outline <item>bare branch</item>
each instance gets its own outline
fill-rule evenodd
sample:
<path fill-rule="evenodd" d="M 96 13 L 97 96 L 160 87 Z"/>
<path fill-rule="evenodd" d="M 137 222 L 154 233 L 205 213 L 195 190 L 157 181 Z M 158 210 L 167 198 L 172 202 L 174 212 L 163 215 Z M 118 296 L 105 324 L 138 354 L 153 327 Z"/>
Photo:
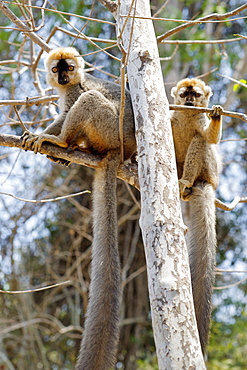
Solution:
<path fill-rule="evenodd" d="M 61 28 L 63 27 L 57 27 L 56 25 L 56 30 L 59 31 L 60 31 L 72 37 L 79 38 L 84 39 L 82 40 L 86 40 L 88 39 L 93 41 L 96 42 L 106 43 L 115 44 L 117 43 L 117 40 L 108 39 L 104 39 L 93 37 L 88 37 L 86 38 L 84 34 L 78 34 L 68 30 Z M 88 55 L 86 54 L 85 54 L 83 55 Z"/>
<path fill-rule="evenodd" d="M 26 293 L 30 293 L 34 292 L 41 291 L 49 289 L 63 285 L 71 283 L 70 282 L 70 280 L 67 280 L 67 281 L 59 283 L 58 283 L 51 285 L 39 288 L 36 288 L 23 291 L 10 291 L 0 290 L 0 293 L 17 294 Z"/>
<path fill-rule="evenodd" d="M 0 100 L 0 107 L 1 105 L 4 106 L 9 105 L 14 106 L 21 105 L 28 106 L 37 105 L 53 101 L 60 99 L 58 95 L 50 95 L 52 96 L 36 97 L 30 97 L 32 98 L 27 97 L 26 100 Z"/>
<path fill-rule="evenodd" d="M 169 31 L 158 37 L 157 38 L 157 42 L 159 43 L 163 41 L 165 39 L 179 32 L 180 31 L 192 26 L 196 24 L 199 24 L 203 22 L 201 21 L 207 21 L 212 19 L 219 20 L 223 20 L 239 13 L 247 8 L 247 4 L 241 6 L 230 12 L 229 12 L 222 14 L 215 13 L 196 19 L 198 20 L 188 21 L 188 22 L 177 27 Z"/>
<path fill-rule="evenodd" d="M 77 35 L 83 35 L 84 39 L 88 41 L 94 46 L 98 49 L 103 52 L 110 57 L 120 62 L 121 60 L 113 55 L 113 54 L 108 53 L 104 48 L 102 48 L 93 41 L 92 40 L 92 39 L 88 37 L 84 34 L 78 29 L 68 20 L 60 13 L 62 12 L 57 11 L 57 12 L 62 19 L 73 29 L 77 32 Z M 52 7 L 55 9 L 57 9 L 54 6 Z"/>
<path fill-rule="evenodd" d="M 30 132 L 25 126 L 20 116 L 16 107 L 15 105 L 14 108 L 14 109 L 17 116 L 19 120 L 22 127 L 23 131 L 28 131 L 30 134 Z"/>
<path fill-rule="evenodd" d="M 83 19 L 98 23 L 103 23 L 115 26 L 115 23 L 101 19 L 93 18 L 72 13 L 61 11 L 61 10 L 46 8 L 39 6 L 35 5 L 25 4 L 25 7 L 27 7 L 44 10 L 50 12 L 56 13 L 60 15 L 63 14 L 63 15 L 67 15 L 70 17 L 75 17 L 81 19 Z M 20 5 L 20 4 L 8 1 L 5 1 L 5 3 Z M 112 3 L 114 2 L 110 1 L 108 2 Z"/>
<path fill-rule="evenodd" d="M 75 163 L 89 167 L 96 168 L 101 160 L 101 157 L 97 156 L 77 150 L 69 154 L 66 149 L 50 144 L 44 143 L 42 146 L 40 154 L 48 155 L 57 158 L 61 158 L 73 163 Z M 117 177 L 127 182 L 132 185 L 138 189 L 139 187 L 137 168 L 137 164 L 128 164 L 130 165 L 121 164 L 118 170 Z M 16 147 L 22 149 L 22 139 L 18 136 L 12 135 L 0 134 L 0 146 Z"/>
<path fill-rule="evenodd" d="M 170 44 L 177 44 L 175 45 L 184 44 L 220 44 L 233 42 L 242 40 L 242 38 L 240 37 L 236 38 L 228 39 L 210 40 L 165 40 L 161 41 L 161 43 Z"/>
<path fill-rule="evenodd" d="M 240 34 L 236 34 L 235 36 L 238 36 L 242 38 L 240 39 L 247 39 L 247 37 Z"/>
<path fill-rule="evenodd" d="M 67 195 L 54 198 L 45 199 L 39 200 L 31 200 L 18 197 L 10 193 L 8 193 L 0 191 L 0 194 L 10 196 L 18 200 L 31 203 L 42 203 L 53 202 L 69 198 L 78 196 L 84 194 L 89 193 L 91 192 L 87 190 Z"/>
<path fill-rule="evenodd" d="M 27 35 L 31 40 L 37 44 L 43 49 L 48 52 L 51 50 L 51 47 L 43 40 L 36 34 L 32 31 L 31 31 L 29 27 L 18 18 L 6 5 L 3 1 L 4 0 L 0 0 L 0 10 L 20 29 L 20 31 Z"/>
<path fill-rule="evenodd" d="M 242 203 L 247 203 L 247 197 L 242 197 L 236 196 L 232 202 L 228 205 L 224 203 L 218 199 L 215 200 L 215 206 L 226 211 L 230 211 L 234 209 L 237 205 L 237 204 Z"/>
<path fill-rule="evenodd" d="M 177 105 L 171 105 L 169 106 L 170 110 L 187 111 L 192 110 L 190 111 L 194 111 L 197 113 L 206 113 L 208 114 L 213 112 L 213 109 L 209 108 L 194 107 Z M 225 111 L 223 110 L 221 114 L 225 116 L 228 116 L 233 118 L 237 118 L 247 122 L 247 115 L 242 113 L 238 113 L 229 111 Z"/>
<path fill-rule="evenodd" d="M 230 77 L 226 75 L 223 75 L 218 73 L 219 76 L 226 78 L 233 82 L 235 82 L 235 83 L 244 87 L 247 88 L 247 84 L 244 83 L 240 81 Z"/>
<path fill-rule="evenodd" d="M 246 281 L 247 279 L 247 277 L 244 278 L 232 284 L 227 285 L 225 286 L 213 287 L 213 290 L 221 290 L 233 287 L 238 285 Z"/>
<path fill-rule="evenodd" d="M 221 275 L 223 275 L 225 273 L 247 273 L 247 270 L 229 270 L 216 268 L 216 270 L 215 268 L 216 274 Z"/>
<path fill-rule="evenodd" d="M 160 7 L 158 11 L 156 11 L 153 15 L 153 17 L 157 17 L 158 14 L 163 10 L 164 10 L 164 9 L 170 0 L 166 0 L 164 4 Z"/>

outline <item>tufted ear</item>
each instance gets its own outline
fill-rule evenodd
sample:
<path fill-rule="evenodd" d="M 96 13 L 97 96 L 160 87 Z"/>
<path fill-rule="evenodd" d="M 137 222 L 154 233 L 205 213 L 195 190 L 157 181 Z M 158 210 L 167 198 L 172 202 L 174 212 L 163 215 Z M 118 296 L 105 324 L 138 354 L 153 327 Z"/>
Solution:
<path fill-rule="evenodd" d="M 177 87 L 176 86 L 172 88 L 171 91 L 171 95 L 174 99 L 176 95 L 176 93 Z"/>
<path fill-rule="evenodd" d="M 205 97 L 209 99 L 213 94 L 212 90 L 211 90 L 210 86 L 205 86 Z"/>

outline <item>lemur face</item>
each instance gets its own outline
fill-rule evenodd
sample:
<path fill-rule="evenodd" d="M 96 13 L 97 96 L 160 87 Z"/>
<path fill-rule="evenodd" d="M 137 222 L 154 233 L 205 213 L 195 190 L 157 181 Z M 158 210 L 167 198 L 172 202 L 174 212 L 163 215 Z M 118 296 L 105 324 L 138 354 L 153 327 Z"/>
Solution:
<path fill-rule="evenodd" d="M 70 59 L 60 59 L 59 61 L 55 60 L 51 62 L 50 67 L 49 65 L 50 71 L 48 72 L 53 75 L 53 79 L 57 81 L 59 85 L 65 85 L 73 81 L 77 73 L 77 66 L 74 60 Z"/>
<path fill-rule="evenodd" d="M 189 106 L 202 106 L 204 105 L 205 95 L 204 96 L 203 90 L 198 87 L 195 87 L 189 86 L 187 87 L 183 87 L 178 90 L 176 96 L 176 98 L 178 102 L 177 104 Z"/>
<path fill-rule="evenodd" d="M 47 83 L 52 86 L 57 87 L 65 85 L 73 85 L 80 82 L 83 75 L 84 62 L 83 60 L 75 49 L 70 47 L 66 48 L 60 48 L 50 52 L 46 61 L 45 64 L 47 71 Z"/>
<path fill-rule="evenodd" d="M 177 86 L 172 88 L 171 93 L 174 99 L 174 104 L 181 105 L 200 107 L 207 107 L 209 99 L 212 94 L 211 88 L 202 81 L 198 79 L 195 78 L 191 79 L 185 79 L 179 82 Z"/>

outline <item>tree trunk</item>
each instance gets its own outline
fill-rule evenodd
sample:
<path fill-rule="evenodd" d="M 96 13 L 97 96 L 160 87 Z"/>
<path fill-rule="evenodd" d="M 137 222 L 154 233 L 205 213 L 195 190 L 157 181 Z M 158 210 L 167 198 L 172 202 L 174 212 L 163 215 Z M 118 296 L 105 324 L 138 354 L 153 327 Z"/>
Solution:
<path fill-rule="evenodd" d="M 193 305 L 188 258 L 184 237 L 184 231 L 179 200 L 174 150 L 170 123 L 168 102 L 166 97 L 153 25 L 151 20 L 130 17 L 125 25 L 126 17 L 131 6 L 131 0 L 126 0 L 121 3 L 116 17 L 122 37 L 125 50 L 129 51 L 128 76 L 136 124 L 136 131 L 138 146 L 138 162 L 142 209 L 140 222 L 146 257 L 150 300 L 154 335 L 158 359 L 159 369 L 205 369 L 204 363 L 200 347 Z M 150 5 L 148 0 L 138 0 L 136 10 L 132 9 L 130 14 L 141 17 L 150 17 Z"/>

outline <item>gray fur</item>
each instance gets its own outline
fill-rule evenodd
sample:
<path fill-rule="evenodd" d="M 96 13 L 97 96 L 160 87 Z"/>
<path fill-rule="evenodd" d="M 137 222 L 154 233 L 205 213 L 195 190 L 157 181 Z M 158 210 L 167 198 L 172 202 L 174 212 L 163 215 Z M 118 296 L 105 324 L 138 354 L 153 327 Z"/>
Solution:
<path fill-rule="evenodd" d="M 47 82 L 58 90 L 60 98 L 60 115 L 41 135 L 34 135 L 27 132 L 23 135 L 23 149 L 32 149 L 36 152 L 40 151 L 43 142 L 49 142 L 71 150 L 78 149 L 96 153 L 104 157 L 95 172 L 95 177 L 93 187 L 93 229 L 94 235 L 92 249 L 92 268 L 89 303 L 85 323 L 85 327 L 76 369 L 81 370 L 108 370 L 114 366 L 117 350 L 119 331 L 119 317 L 121 290 L 120 285 L 120 266 L 118 249 L 117 226 L 116 174 L 120 159 L 119 121 L 121 90 L 120 85 L 90 76 L 83 71 L 84 63 L 82 59 L 74 48 L 59 48 L 50 52 L 45 64 L 47 69 Z M 123 127 L 124 158 L 128 159 L 135 153 L 136 149 L 134 120 L 130 95 L 126 89 L 126 96 Z M 59 73 L 65 76 L 60 80 Z"/>
<path fill-rule="evenodd" d="M 109 156 L 104 159 L 101 167 L 96 170 L 93 187 L 93 229 L 94 235 L 92 247 L 92 269 L 89 299 L 83 337 L 76 370 L 108 370 L 114 366 L 115 362 L 119 332 L 120 298 L 121 294 L 120 289 L 120 265 L 117 240 L 117 221 L 116 198 L 116 173 L 119 161 L 115 154 L 110 158 Z"/>
<path fill-rule="evenodd" d="M 195 310 L 201 345 L 204 353 L 208 342 L 211 312 L 212 287 L 214 282 L 215 270 L 216 231 L 215 230 L 215 196 L 214 191 L 211 185 L 207 183 L 199 183 L 192 188 L 192 192 L 189 203 L 189 218 L 188 229 L 189 229 L 187 237 L 192 286 Z"/>

